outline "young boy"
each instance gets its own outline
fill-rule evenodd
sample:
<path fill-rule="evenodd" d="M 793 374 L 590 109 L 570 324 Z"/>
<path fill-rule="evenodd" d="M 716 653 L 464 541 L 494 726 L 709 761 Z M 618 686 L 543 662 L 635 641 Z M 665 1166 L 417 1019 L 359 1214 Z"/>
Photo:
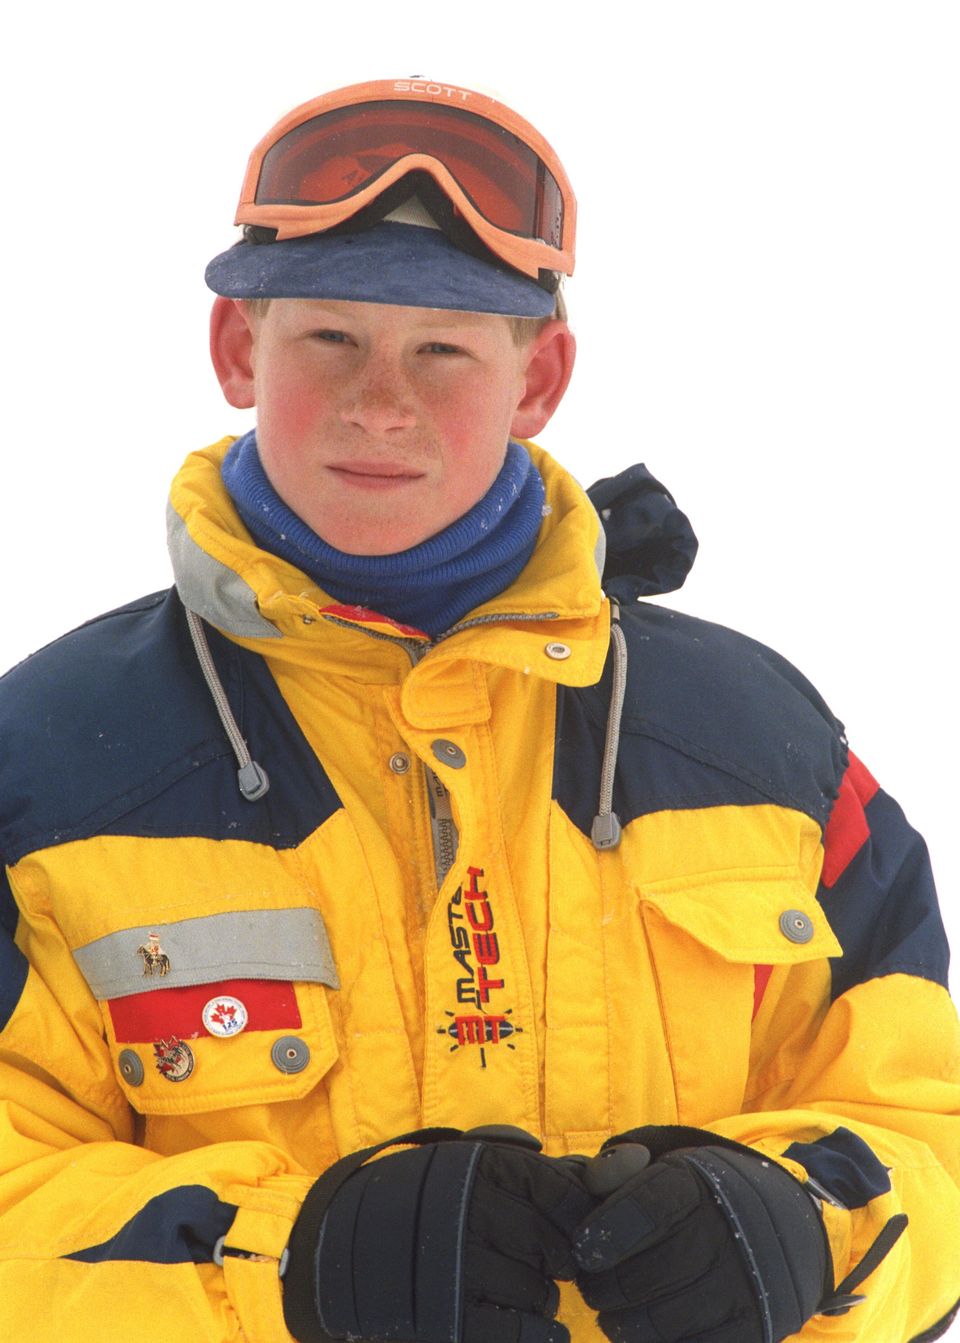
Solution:
<path fill-rule="evenodd" d="M 168 524 L 177 586 L 92 622 L 8 674 L 0 692 L 0 851 L 3 867 L 0 1321 L 4 1338 L 268 1343 L 352 1338 L 521 1343 L 607 1337 L 620 1342 L 934 1339 L 948 1327 L 960 1290 L 960 1068 L 945 941 L 923 844 L 847 745 L 841 726 L 807 682 L 775 653 L 734 633 L 637 600 L 682 584 L 697 544 L 668 493 L 640 467 L 584 491 L 534 443 L 566 391 L 575 351 L 556 291 L 573 264 L 574 197 L 550 145 L 506 107 L 469 90 L 413 80 L 342 89 L 294 111 L 254 150 L 238 216 L 246 238 L 210 264 L 212 359 L 228 402 L 256 410 L 256 431 L 190 456 L 172 486 Z"/>

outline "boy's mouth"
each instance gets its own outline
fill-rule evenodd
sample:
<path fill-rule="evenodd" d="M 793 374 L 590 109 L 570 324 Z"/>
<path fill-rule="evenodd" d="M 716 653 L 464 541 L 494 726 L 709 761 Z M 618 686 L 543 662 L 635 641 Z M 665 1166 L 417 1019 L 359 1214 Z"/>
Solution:
<path fill-rule="evenodd" d="M 345 484 L 362 489 L 386 489 L 405 486 L 423 478 L 424 473 L 402 463 L 386 461 L 351 461 L 328 464 L 327 469 L 331 471 Z"/>

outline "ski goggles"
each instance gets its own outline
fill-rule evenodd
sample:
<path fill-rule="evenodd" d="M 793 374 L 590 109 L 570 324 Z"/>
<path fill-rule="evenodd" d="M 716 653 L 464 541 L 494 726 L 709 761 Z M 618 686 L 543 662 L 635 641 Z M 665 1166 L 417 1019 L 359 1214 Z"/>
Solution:
<path fill-rule="evenodd" d="M 327 94 L 293 109 L 257 145 L 250 156 L 235 223 L 275 229 L 277 242 L 321 232 L 347 221 L 408 173 L 419 170 L 430 174 L 474 233 L 503 262 L 536 280 L 542 270 L 573 274 L 576 202 L 559 157 L 532 126 L 499 101 L 470 90 L 415 79 L 361 83 Z"/>

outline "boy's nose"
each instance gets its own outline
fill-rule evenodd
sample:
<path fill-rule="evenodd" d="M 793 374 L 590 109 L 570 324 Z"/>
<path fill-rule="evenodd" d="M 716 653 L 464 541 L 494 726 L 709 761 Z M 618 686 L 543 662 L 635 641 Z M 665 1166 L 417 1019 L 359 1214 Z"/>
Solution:
<path fill-rule="evenodd" d="M 345 400 L 341 410 L 341 418 L 347 423 L 355 424 L 373 434 L 380 434 L 393 430 L 413 427 L 416 423 L 416 415 L 410 395 L 401 378 L 384 370 L 372 369 L 357 381 Z"/>

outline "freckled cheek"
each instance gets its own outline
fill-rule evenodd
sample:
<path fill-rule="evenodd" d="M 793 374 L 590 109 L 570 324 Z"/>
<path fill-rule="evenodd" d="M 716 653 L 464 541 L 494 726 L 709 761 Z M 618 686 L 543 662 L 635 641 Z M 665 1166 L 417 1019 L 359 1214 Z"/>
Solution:
<path fill-rule="evenodd" d="M 318 397 L 315 386 L 303 384 L 299 379 L 274 378 L 261 390 L 257 400 L 258 435 L 261 440 L 267 437 L 277 450 L 295 446 L 314 435 L 324 415 L 329 413 L 325 399 Z"/>
<path fill-rule="evenodd" d="M 448 440 L 460 445 L 476 440 L 478 436 L 498 436 L 501 432 L 506 442 L 514 405 L 506 391 L 500 386 L 480 381 L 444 389 L 443 395 L 435 399 L 433 406 L 438 422 L 442 422 Z"/>
<path fill-rule="evenodd" d="M 479 425 L 496 418 L 502 410 L 501 401 L 505 402 L 501 389 L 478 382 L 447 391 L 442 401 L 447 420 L 453 423 L 469 423 Z"/>
<path fill-rule="evenodd" d="M 485 470 L 484 459 L 501 458 L 509 437 L 515 404 L 502 388 L 486 386 L 468 389 L 445 400 L 441 415 L 444 439 L 452 456 L 456 458 L 468 469 L 481 475 Z"/>

